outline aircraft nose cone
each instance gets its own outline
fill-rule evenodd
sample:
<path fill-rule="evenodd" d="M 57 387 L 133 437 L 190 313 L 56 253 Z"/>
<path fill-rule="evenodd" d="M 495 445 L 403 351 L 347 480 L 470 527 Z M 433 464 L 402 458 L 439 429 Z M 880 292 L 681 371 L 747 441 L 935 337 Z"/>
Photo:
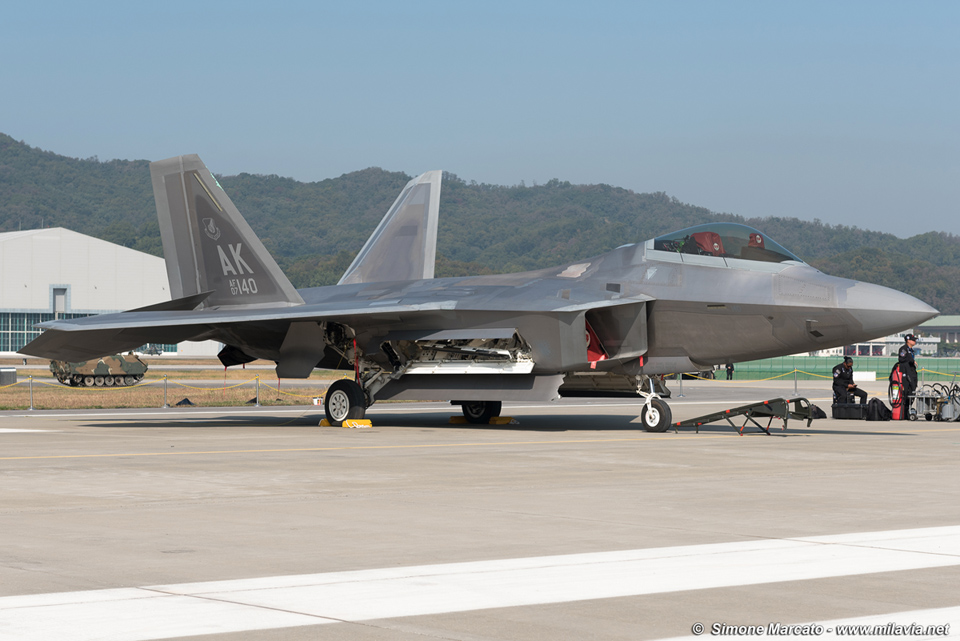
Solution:
<path fill-rule="evenodd" d="M 938 315 L 939 311 L 914 297 L 899 291 L 878 285 L 858 282 L 847 290 L 845 307 L 861 323 L 864 335 L 863 340 L 890 335 L 913 328 Z"/>

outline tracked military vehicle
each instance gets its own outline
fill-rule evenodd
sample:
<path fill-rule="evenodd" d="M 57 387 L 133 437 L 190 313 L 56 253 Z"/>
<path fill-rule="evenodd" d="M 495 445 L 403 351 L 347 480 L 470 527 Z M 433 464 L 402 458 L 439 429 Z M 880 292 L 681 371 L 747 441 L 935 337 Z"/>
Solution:
<path fill-rule="evenodd" d="M 66 385 L 84 387 L 99 387 L 130 386 L 135 384 L 141 380 L 148 367 L 136 354 L 106 356 L 99 359 L 81 362 L 51 361 L 50 366 L 51 371 L 58 381 Z"/>

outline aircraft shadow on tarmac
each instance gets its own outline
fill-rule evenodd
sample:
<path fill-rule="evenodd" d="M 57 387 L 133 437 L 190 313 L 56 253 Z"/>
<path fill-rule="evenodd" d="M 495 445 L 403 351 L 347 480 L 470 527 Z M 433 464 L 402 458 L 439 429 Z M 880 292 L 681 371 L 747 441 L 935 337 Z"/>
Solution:
<path fill-rule="evenodd" d="M 375 427 L 381 425 L 402 428 L 444 428 L 464 430 L 525 432 L 588 432 L 643 431 L 634 416 L 613 415 L 609 416 L 585 415 L 529 415 L 514 417 L 518 424 L 484 424 L 464 423 L 450 424 L 450 418 L 460 416 L 454 407 L 450 414 L 438 413 L 430 415 L 393 414 L 384 412 L 371 417 Z"/>
<path fill-rule="evenodd" d="M 626 417 L 596 417 L 592 416 L 576 417 L 521 417 L 517 425 L 471 424 L 450 424 L 448 415 L 423 415 L 382 414 L 372 417 L 373 431 L 380 427 L 411 429 L 437 429 L 524 432 L 585 432 L 642 431 L 637 423 L 630 423 Z M 123 429 L 208 429 L 270 427 L 313 427 L 320 431 L 371 433 L 370 428 L 358 429 L 318 426 L 323 413 L 312 413 L 299 417 L 241 416 L 233 417 L 229 416 L 205 419 L 189 418 L 179 419 L 175 417 L 156 419 L 104 421 L 85 423 L 84 427 Z"/>
<path fill-rule="evenodd" d="M 451 416 L 458 416 L 454 412 L 417 414 L 384 412 L 371 416 L 373 427 L 448 429 L 511 432 L 635 432 L 652 436 L 658 435 L 644 431 L 635 417 L 628 415 L 529 415 L 517 417 L 518 425 L 504 425 L 463 423 L 453 424 L 449 422 Z M 124 420 L 85 423 L 85 427 L 139 429 L 211 429 L 267 427 L 315 427 L 319 430 L 333 430 L 340 431 L 345 428 L 319 427 L 318 423 L 323 416 L 322 412 L 308 411 L 299 416 L 243 415 L 179 419 L 174 415 L 160 419 Z M 816 428 L 816 420 L 810 428 L 799 422 L 789 425 L 785 431 L 776 422 L 770 426 L 770 436 L 791 437 L 816 435 L 857 436 L 916 436 L 910 432 L 890 431 L 870 431 L 824 428 Z M 735 434 L 737 429 L 727 424 L 718 422 L 699 426 L 699 434 Z M 756 426 L 747 425 L 743 435 L 763 434 Z M 696 429 L 685 427 L 679 430 L 680 435 L 696 435 Z M 665 437 L 677 435 L 672 428 L 661 434 Z M 356 431 L 370 433 L 368 429 Z"/>
<path fill-rule="evenodd" d="M 800 427 L 788 426 L 787 430 L 781 430 L 780 426 L 774 424 L 770 428 L 770 435 L 788 437 L 820 435 L 851 436 L 915 436 L 915 434 L 902 432 L 884 432 L 829 429 L 818 429 L 813 426 L 809 427 L 804 426 Z M 699 429 L 700 433 L 734 433 L 739 427 L 735 428 L 719 423 L 702 425 Z M 764 433 L 755 427 L 749 426 L 744 431 L 744 435 L 761 435 Z M 687 432 L 696 432 L 690 428 L 681 428 L 681 434 Z"/>
<path fill-rule="evenodd" d="M 126 418 L 122 420 L 91 422 L 82 424 L 83 427 L 101 428 L 146 429 L 201 429 L 224 428 L 277 427 L 302 427 L 317 426 L 322 414 L 311 413 L 307 415 L 294 417 L 261 415 L 257 416 L 227 416 L 203 419 L 195 418 L 187 418 L 179 419 L 174 416 L 159 419 L 147 418 L 140 420 Z"/>

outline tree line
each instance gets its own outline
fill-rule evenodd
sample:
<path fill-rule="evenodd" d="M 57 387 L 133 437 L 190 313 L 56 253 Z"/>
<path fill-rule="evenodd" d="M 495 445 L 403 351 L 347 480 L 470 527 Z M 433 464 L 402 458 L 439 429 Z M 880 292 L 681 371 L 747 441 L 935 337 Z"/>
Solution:
<path fill-rule="evenodd" d="M 871 282 L 906 291 L 946 313 L 960 314 L 960 236 L 932 232 L 903 239 L 893 235 L 854 227 L 774 217 L 749 219 L 684 203 L 664 193 L 639 193 L 605 184 L 579 185 L 556 179 L 539 186 L 477 184 L 447 172 L 442 183 L 436 276 L 513 272 L 546 267 L 596 255 L 622 245 L 702 223 L 726 221 L 752 225 L 825 273 Z M 274 175 L 216 176 L 222 186 L 297 288 L 334 284 L 411 176 L 375 167 L 316 182 L 302 182 Z M 41 150 L 0 133 L 0 232 L 59 226 L 155 255 L 163 255 L 147 161 L 76 159 Z"/>

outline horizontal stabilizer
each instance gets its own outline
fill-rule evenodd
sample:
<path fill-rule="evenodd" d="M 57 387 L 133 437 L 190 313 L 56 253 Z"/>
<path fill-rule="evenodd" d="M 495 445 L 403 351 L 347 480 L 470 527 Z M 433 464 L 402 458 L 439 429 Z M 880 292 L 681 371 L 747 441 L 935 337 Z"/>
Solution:
<path fill-rule="evenodd" d="M 194 295 L 163 302 L 156 304 L 130 310 L 124 313 L 134 312 L 155 311 L 185 311 L 195 309 L 214 292 L 207 291 Z"/>
<path fill-rule="evenodd" d="M 430 279 L 434 277 L 441 177 L 442 171 L 429 171 L 410 181 L 405 187 L 341 278 L 338 284 L 351 284 L 390 281 L 404 281 Z"/>
<path fill-rule="evenodd" d="M 173 344 L 188 340 L 195 340 L 207 332 L 207 328 L 200 326 L 174 326 L 121 329 L 97 329 L 85 331 L 82 338 L 73 332 L 49 329 L 19 350 L 22 354 L 71 362 L 79 362 L 128 351 L 149 343 Z"/>

